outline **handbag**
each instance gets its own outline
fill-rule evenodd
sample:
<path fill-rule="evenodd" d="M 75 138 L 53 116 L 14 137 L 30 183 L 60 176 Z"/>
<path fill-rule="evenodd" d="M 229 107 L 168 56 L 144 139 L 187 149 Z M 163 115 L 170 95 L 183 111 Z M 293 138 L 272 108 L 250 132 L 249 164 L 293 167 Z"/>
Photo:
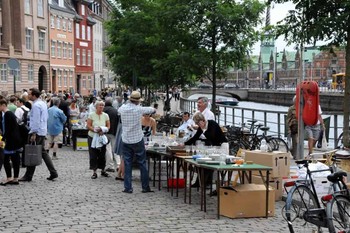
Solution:
<path fill-rule="evenodd" d="M 24 165 L 27 166 L 36 166 L 41 165 L 42 161 L 42 145 L 37 145 L 36 143 L 34 144 L 29 144 L 25 145 L 25 151 Z"/>

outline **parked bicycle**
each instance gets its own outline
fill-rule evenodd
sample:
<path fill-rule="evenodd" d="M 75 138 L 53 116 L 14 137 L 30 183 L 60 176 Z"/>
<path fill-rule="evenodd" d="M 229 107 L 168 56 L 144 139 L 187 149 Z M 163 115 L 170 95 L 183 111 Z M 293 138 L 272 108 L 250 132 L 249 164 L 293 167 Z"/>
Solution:
<path fill-rule="evenodd" d="M 331 161 L 330 167 L 326 169 L 311 171 L 309 168 L 310 160 L 301 160 L 295 162 L 299 165 L 306 168 L 306 175 L 305 179 L 287 182 L 283 185 L 285 189 L 291 188 L 288 193 L 287 197 L 286 204 L 282 210 L 282 215 L 287 221 L 290 232 L 295 232 L 294 227 L 299 227 L 303 229 L 307 232 L 311 232 L 316 225 L 317 229 L 317 232 L 322 232 L 322 228 L 328 228 L 332 232 L 343 232 L 341 231 L 333 231 L 335 225 L 337 226 L 342 224 L 334 224 L 335 219 L 337 223 L 341 222 L 344 226 L 348 219 L 344 218 L 346 212 L 341 212 L 344 208 L 340 210 L 341 206 L 347 207 L 343 196 L 339 196 L 337 199 L 338 195 L 343 194 L 344 187 L 346 187 L 343 178 L 347 174 L 342 171 L 338 171 L 336 158 L 335 154 L 336 150 L 328 152 L 327 156 L 327 161 Z M 326 172 L 324 171 L 336 172 L 326 177 L 331 183 L 329 192 L 331 194 L 321 198 L 323 205 L 320 203 L 312 177 L 312 174 L 319 172 Z M 339 199 L 340 206 L 333 204 Z M 327 201 L 329 207 L 323 208 Z"/>

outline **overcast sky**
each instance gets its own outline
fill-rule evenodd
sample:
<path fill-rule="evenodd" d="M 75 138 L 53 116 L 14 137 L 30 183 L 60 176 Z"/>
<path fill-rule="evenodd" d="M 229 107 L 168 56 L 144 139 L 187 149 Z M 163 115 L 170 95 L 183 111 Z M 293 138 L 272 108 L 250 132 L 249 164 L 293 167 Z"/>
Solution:
<path fill-rule="evenodd" d="M 286 17 L 288 10 L 294 9 L 294 5 L 291 1 L 283 4 L 274 4 L 274 5 L 270 12 L 270 19 L 271 25 L 274 25 L 279 21 Z M 276 43 L 277 50 L 278 52 L 283 51 L 286 46 L 287 42 L 284 41 L 284 37 L 281 37 L 277 39 L 275 45 Z M 254 55 L 258 55 L 260 51 L 260 42 L 254 45 L 253 52 Z M 294 50 L 295 45 L 287 46 L 287 50 Z M 266 12 L 265 11 L 264 20 L 266 15 Z M 265 24 L 265 19 L 264 21 Z"/>

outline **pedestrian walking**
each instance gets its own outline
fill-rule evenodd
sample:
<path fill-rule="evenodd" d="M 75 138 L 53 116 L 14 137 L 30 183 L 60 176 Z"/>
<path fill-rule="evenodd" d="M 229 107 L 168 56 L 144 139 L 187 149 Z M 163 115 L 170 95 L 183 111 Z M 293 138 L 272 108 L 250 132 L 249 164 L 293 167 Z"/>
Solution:
<path fill-rule="evenodd" d="M 29 134 L 29 139 L 31 143 L 35 143 L 38 145 L 42 145 L 42 157 L 51 175 L 46 180 L 55 180 L 58 176 L 57 172 L 52 162 L 52 161 L 45 148 L 45 138 L 47 134 L 47 128 L 48 112 L 46 103 L 41 100 L 40 97 L 41 94 L 38 88 L 31 88 L 29 91 L 29 99 L 33 102 L 31 112 L 30 110 L 29 125 L 30 129 Z M 18 180 L 20 181 L 32 181 L 33 176 L 35 172 L 36 166 L 28 166 L 25 173 L 23 177 Z"/>
<path fill-rule="evenodd" d="M 57 155 L 58 143 L 62 143 L 62 132 L 67 119 L 66 115 L 64 114 L 62 110 L 58 108 L 58 107 L 60 103 L 60 99 L 56 97 L 52 98 L 52 104 L 53 106 L 48 109 L 48 129 L 47 144 L 47 148 L 45 148 L 49 151 L 52 147 L 53 152 L 52 157 L 52 159 L 57 159 Z"/>
<path fill-rule="evenodd" d="M 153 114 L 155 111 L 155 109 L 151 107 L 143 107 L 139 105 L 142 100 L 140 92 L 136 91 L 133 91 L 130 96 L 128 102 L 120 107 L 118 110 L 121 116 L 122 126 L 122 152 L 124 159 L 125 170 L 124 179 L 124 193 L 133 193 L 132 180 L 132 167 L 133 157 L 135 156 L 140 168 L 142 188 L 142 193 L 153 192 L 149 186 L 149 179 L 147 167 L 146 162 L 146 152 L 143 137 L 144 136 L 141 125 L 141 118 L 143 114 Z"/>
<path fill-rule="evenodd" d="M 296 96 L 294 96 L 293 101 L 293 105 L 289 107 L 287 114 L 288 135 L 291 139 L 291 145 L 289 145 L 291 150 L 291 153 L 294 159 L 298 158 L 297 157 L 297 150 L 298 132 L 298 122 L 296 114 L 295 102 Z"/>
<path fill-rule="evenodd" d="M 0 183 L 0 185 L 4 186 L 9 184 L 14 185 L 18 185 L 19 183 L 18 179 L 20 168 L 20 151 L 22 147 L 22 141 L 16 116 L 12 111 L 8 109 L 7 105 L 7 101 L 4 99 L 0 99 L 0 111 L 4 113 L 1 123 L 3 127 L 3 140 L 0 145 L 2 148 L 5 141 L 4 152 L 3 150 L 4 156 L 4 166 L 7 178 L 4 182 Z M 12 175 L 12 168 L 13 170 L 13 178 Z"/>

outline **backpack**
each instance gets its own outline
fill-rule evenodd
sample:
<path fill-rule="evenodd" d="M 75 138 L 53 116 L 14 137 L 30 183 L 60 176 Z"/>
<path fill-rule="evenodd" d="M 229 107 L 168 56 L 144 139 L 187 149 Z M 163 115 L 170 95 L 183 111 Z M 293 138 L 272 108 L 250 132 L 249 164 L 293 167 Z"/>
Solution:
<path fill-rule="evenodd" d="M 21 123 L 22 123 L 26 125 L 27 125 L 28 121 L 28 117 L 29 109 L 28 111 L 21 107 L 23 111 L 24 112 L 22 116 Z"/>

